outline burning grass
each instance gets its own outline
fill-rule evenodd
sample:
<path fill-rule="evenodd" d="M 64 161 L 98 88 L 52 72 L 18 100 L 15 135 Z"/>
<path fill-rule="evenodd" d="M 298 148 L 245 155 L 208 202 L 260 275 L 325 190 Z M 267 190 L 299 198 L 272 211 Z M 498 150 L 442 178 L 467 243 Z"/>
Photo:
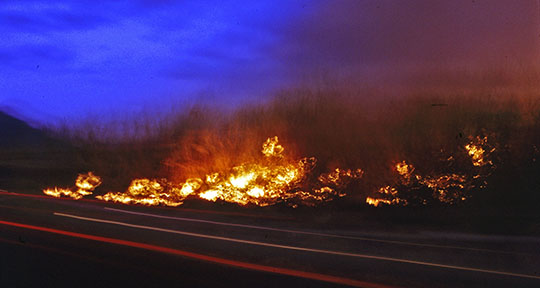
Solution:
<path fill-rule="evenodd" d="M 337 168 L 329 173 L 319 175 L 315 181 L 309 181 L 309 175 L 317 162 L 315 158 L 303 158 L 299 160 L 289 159 L 283 156 L 284 147 L 278 143 L 278 136 L 267 139 L 262 145 L 261 156 L 257 162 L 249 162 L 233 167 L 227 172 L 214 172 L 199 178 L 190 178 L 181 183 L 172 183 L 165 179 L 133 179 L 126 192 L 111 192 L 95 197 L 100 200 L 132 204 L 178 206 L 188 197 L 197 197 L 214 202 L 218 200 L 244 205 L 266 206 L 284 202 L 294 207 L 300 205 L 313 205 L 317 203 L 330 200 L 335 197 L 345 197 L 343 191 L 349 183 L 360 178 L 363 174 L 362 170 L 344 170 Z M 78 199 L 90 194 L 95 188 L 101 184 L 100 178 L 90 173 L 83 175 L 79 175 L 76 182 L 77 190 L 57 188 L 44 190 L 45 194 L 56 197 L 66 196 Z"/>
<path fill-rule="evenodd" d="M 316 204 L 340 198 L 356 206 L 403 206 L 472 205 L 476 207 L 538 207 L 540 183 L 537 176 L 540 171 L 538 162 L 540 142 L 540 89 L 533 80 L 494 84 L 486 80 L 476 87 L 469 85 L 445 89 L 430 87 L 398 90 L 389 96 L 375 89 L 351 90 L 330 88 L 320 89 L 294 89 L 280 92 L 268 103 L 243 107 L 230 114 L 199 106 L 166 119 L 156 127 L 149 124 L 141 131 L 152 131 L 146 136 L 96 140 L 96 135 L 112 135 L 87 126 L 89 137 L 79 137 L 78 143 L 81 148 L 81 166 L 103 177 L 103 185 L 96 189 L 98 199 L 127 203 L 171 205 L 176 206 L 194 198 L 212 201 L 264 206 L 285 202 L 291 206 Z"/>
<path fill-rule="evenodd" d="M 95 175 L 91 172 L 86 173 L 88 174 L 79 174 L 75 182 L 75 188 L 60 188 L 56 187 L 51 189 L 49 188 L 43 190 L 43 193 L 50 196 L 57 197 L 66 196 L 75 199 L 80 199 L 87 195 L 91 195 L 97 186 L 98 187 L 102 183 L 100 177 Z"/>

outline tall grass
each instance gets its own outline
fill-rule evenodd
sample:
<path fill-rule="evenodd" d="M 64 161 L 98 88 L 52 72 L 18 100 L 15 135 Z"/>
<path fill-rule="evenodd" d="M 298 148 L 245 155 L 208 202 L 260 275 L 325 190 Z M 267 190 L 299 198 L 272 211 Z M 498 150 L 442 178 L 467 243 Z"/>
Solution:
<path fill-rule="evenodd" d="M 510 71 L 498 70 L 475 72 L 431 73 L 430 77 L 412 77 L 399 89 L 386 93 L 384 87 L 355 89 L 332 86 L 295 88 L 277 92 L 272 99 L 263 103 L 244 106 L 229 114 L 214 108 L 195 106 L 164 116 L 146 115 L 133 122 L 120 122 L 100 126 L 91 121 L 77 127 L 63 130 L 59 137 L 68 138 L 80 149 L 80 158 L 75 160 L 83 170 L 91 170 L 105 178 L 103 190 L 124 190 L 131 179 L 141 177 L 166 177 L 176 182 L 213 171 L 221 171 L 256 157 L 264 140 L 277 134 L 290 157 L 312 156 L 318 158 L 317 169 L 321 171 L 339 167 L 364 169 L 365 175 L 360 186 L 349 192 L 349 199 L 354 203 L 360 203 L 377 188 L 395 180 L 394 164 L 401 161 L 412 163 L 418 171 L 428 174 L 449 169 L 443 160 L 451 156 L 458 160 L 451 169 L 468 172 L 465 145 L 475 136 L 487 136 L 491 145 L 497 149 L 492 158 L 496 169 L 488 181 L 488 187 L 470 200 L 474 205 L 500 207 L 511 204 L 515 207 L 531 206 L 538 207 L 540 183 L 537 176 L 540 171 L 540 74 L 537 70 L 515 69 Z"/>

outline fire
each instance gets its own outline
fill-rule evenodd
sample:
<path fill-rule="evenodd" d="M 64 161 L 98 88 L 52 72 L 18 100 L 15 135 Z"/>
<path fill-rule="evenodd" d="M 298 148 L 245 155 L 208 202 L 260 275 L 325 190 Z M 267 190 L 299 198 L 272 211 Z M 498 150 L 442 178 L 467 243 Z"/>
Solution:
<path fill-rule="evenodd" d="M 220 201 L 245 205 L 269 206 L 279 203 L 285 203 L 293 207 L 300 205 L 314 206 L 319 203 L 345 196 L 351 184 L 363 177 L 364 171 L 360 169 L 348 169 L 336 168 L 328 172 L 313 176 L 317 160 L 312 157 L 293 159 L 282 152 L 286 149 L 279 143 L 279 138 L 275 136 L 263 141 L 259 156 L 251 160 L 232 167 L 209 173 L 201 173 L 200 177 L 187 178 L 184 182 L 171 182 L 166 179 L 134 179 L 125 192 L 109 192 L 96 198 L 102 200 L 130 204 L 180 206 L 187 199 L 201 199 L 214 202 Z M 426 173 L 404 160 L 394 162 L 393 169 L 396 176 L 394 182 L 376 189 L 373 197 L 367 197 L 365 202 L 371 206 L 392 205 L 423 205 L 433 201 L 448 204 L 459 203 L 471 197 L 470 190 L 485 188 L 487 176 L 494 167 L 491 157 L 495 149 L 488 142 L 488 138 L 476 136 L 460 149 L 464 155 L 446 155 L 441 166 L 447 170 Z M 76 200 L 91 194 L 101 183 L 101 178 L 89 172 L 78 175 L 73 188 L 51 188 L 43 190 L 44 194 L 56 197 L 70 197 Z M 469 163 L 470 167 L 460 171 L 452 164 L 462 158 L 464 163 Z"/>
<path fill-rule="evenodd" d="M 97 186 L 98 187 L 102 182 L 100 177 L 95 175 L 91 172 L 86 173 L 88 174 L 79 174 L 76 180 L 75 185 L 78 189 L 62 188 L 52 188 L 44 189 L 43 192 L 44 194 L 55 197 L 59 197 L 63 196 L 70 197 L 76 199 L 80 199 L 87 195 L 91 195 Z"/>
<path fill-rule="evenodd" d="M 43 190 L 43 193 L 50 196 L 57 197 L 65 196 L 70 197 L 75 199 L 79 199 L 83 197 L 84 196 L 73 192 L 69 189 L 54 187 L 56 188 L 48 188 Z"/>
<path fill-rule="evenodd" d="M 344 170 L 337 167 L 335 170 L 329 173 L 320 175 L 318 178 L 319 182 L 320 182 L 326 185 L 343 186 L 352 179 L 356 179 L 362 177 L 364 172 L 360 169 L 352 170 L 348 169 Z"/>
<path fill-rule="evenodd" d="M 269 206 L 281 202 L 286 202 L 294 207 L 299 203 L 308 205 L 329 200 L 336 196 L 341 197 L 345 196 L 344 189 L 349 183 L 362 177 L 363 171 L 359 169 L 355 170 L 337 168 L 332 172 L 320 175 L 315 183 L 307 183 L 308 175 L 313 169 L 316 162 L 316 158 L 303 158 L 299 160 L 289 159 L 283 155 L 284 147 L 280 145 L 277 136 L 269 138 L 263 143 L 261 151 L 262 157 L 256 161 L 246 163 L 233 167 L 227 172 L 216 172 L 210 173 L 200 178 L 191 178 L 182 183 L 171 183 L 164 179 L 159 180 L 151 179 L 139 179 L 133 180 L 126 192 L 109 192 L 96 198 L 101 200 L 132 204 L 157 205 L 177 206 L 182 204 L 187 197 L 196 197 L 209 201 L 221 201 L 245 205 Z M 304 191 L 306 186 L 313 186 L 309 191 Z"/>
<path fill-rule="evenodd" d="M 396 196 L 398 192 L 395 187 L 387 186 L 383 187 L 381 187 L 378 192 L 381 194 L 391 195 L 392 196 Z"/>
<path fill-rule="evenodd" d="M 378 207 L 381 203 L 391 205 L 400 205 L 404 206 L 410 204 L 410 201 L 402 197 L 400 188 L 409 191 L 418 191 L 419 189 L 426 188 L 432 192 L 432 197 L 442 203 L 452 204 L 467 199 L 464 196 L 464 191 L 473 188 L 472 181 L 467 176 L 453 173 L 434 176 L 429 175 L 425 176 L 413 173 L 415 169 L 413 165 L 407 164 L 404 160 L 395 166 L 397 172 L 401 177 L 396 185 L 392 186 L 389 185 L 379 188 L 377 192 L 382 198 L 367 197 L 366 203 Z M 427 203 L 426 199 L 422 199 L 422 204 Z M 415 195 L 410 195 L 414 198 Z"/>
<path fill-rule="evenodd" d="M 494 165 L 490 158 L 495 149 L 489 145 L 487 136 L 483 137 L 471 138 L 471 142 L 464 146 L 465 150 L 473 165 L 469 172 L 476 172 L 476 174 L 470 175 L 463 173 L 449 172 L 451 173 L 433 173 L 436 175 L 422 175 L 416 172 L 415 167 L 405 161 L 398 162 L 395 166 L 395 170 L 399 176 L 395 184 L 381 187 L 375 193 L 381 197 L 366 197 L 366 203 L 373 206 L 378 206 L 382 204 L 391 205 L 407 205 L 411 204 L 411 199 L 417 201 L 422 200 L 421 204 L 426 204 L 428 199 L 420 197 L 414 194 L 420 191 L 431 191 L 431 198 L 441 203 L 449 204 L 453 204 L 464 201 L 470 197 L 468 193 L 474 189 L 483 189 L 486 185 L 486 179 Z M 454 161 L 454 156 L 448 156 L 445 161 Z M 479 169 L 486 167 L 490 169 Z"/>
<path fill-rule="evenodd" d="M 190 195 L 200 188 L 202 183 L 201 179 L 193 178 L 192 179 L 188 179 L 182 186 L 178 192 L 174 191 L 174 192 L 179 193 L 182 197 L 186 197 Z"/>
<path fill-rule="evenodd" d="M 286 198 L 295 197 L 289 191 L 304 178 L 309 169 L 302 161 L 288 163 L 280 157 L 280 153 L 264 153 L 270 150 L 277 152 L 274 148 L 267 150 L 268 146 L 263 145 L 263 153 L 265 157 L 279 157 L 278 159 L 264 159 L 269 161 L 265 163 L 249 163 L 238 166 L 232 168 L 230 173 L 223 175 L 216 173 L 207 176 L 204 185 L 206 189 L 198 197 L 212 201 L 222 200 L 228 202 L 237 203 L 241 205 L 253 204 L 263 206 L 274 204 L 279 201 Z"/>
<path fill-rule="evenodd" d="M 395 204 L 397 204 L 402 201 L 398 198 L 397 198 L 390 200 L 378 198 L 367 197 L 366 199 L 366 203 L 373 206 L 378 207 L 381 203 L 384 204 L 390 205 Z"/>
<path fill-rule="evenodd" d="M 266 141 L 263 145 L 262 153 L 266 156 L 269 157 L 273 156 L 277 157 L 281 157 L 283 155 L 281 154 L 284 150 L 284 147 L 278 144 L 278 138 L 276 135 L 275 137 L 269 138 Z"/>
<path fill-rule="evenodd" d="M 469 181 L 465 175 L 451 174 L 446 175 L 442 175 L 437 177 L 427 177 L 421 180 L 420 183 L 425 186 L 432 189 L 434 192 L 434 198 L 438 199 L 440 202 L 445 203 L 452 204 L 452 203 L 466 200 L 466 197 L 463 196 L 465 190 L 472 188 L 470 183 L 468 183 Z"/>
<path fill-rule="evenodd" d="M 211 201 L 215 201 L 218 199 L 219 191 L 217 190 L 207 190 L 199 194 L 199 197 L 203 199 Z"/>
<path fill-rule="evenodd" d="M 413 166 L 408 164 L 404 161 L 397 163 L 395 167 L 396 167 L 396 171 L 402 176 L 405 178 L 410 178 L 413 171 L 414 171 L 414 167 Z"/>
<path fill-rule="evenodd" d="M 471 158 L 473 165 L 480 167 L 487 165 L 492 165 L 493 163 L 485 158 L 490 154 L 495 151 L 495 148 L 492 148 L 489 150 L 484 149 L 487 145 L 487 136 L 482 138 L 478 136 L 472 140 L 469 144 L 465 145 L 465 148 L 468 152 L 468 154 Z"/>
<path fill-rule="evenodd" d="M 126 204 L 160 205 L 159 204 L 170 206 L 178 206 L 182 204 L 185 197 L 183 197 L 186 189 L 182 192 L 183 187 L 176 189 L 171 189 L 166 186 L 170 185 L 163 178 L 162 181 L 146 179 L 136 179 L 133 180 L 125 193 L 118 193 L 110 192 L 100 196 L 96 196 L 97 199 L 108 201 L 118 202 Z M 174 191 L 178 194 L 169 193 Z"/>

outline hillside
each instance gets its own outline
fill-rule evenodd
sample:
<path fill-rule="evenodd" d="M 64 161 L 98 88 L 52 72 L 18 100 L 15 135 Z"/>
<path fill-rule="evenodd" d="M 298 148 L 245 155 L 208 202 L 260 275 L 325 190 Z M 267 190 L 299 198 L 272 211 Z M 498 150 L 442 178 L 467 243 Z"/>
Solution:
<path fill-rule="evenodd" d="M 0 110 L 0 147 L 4 149 L 7 148 L 36 147 L 45 144 L 52 144 L 53 140 L 40 130 L 32 127 L 25 122 L 10 115 Z"/>
<path fill-rule="evenodd" d="M 49 136 L 43 131 L 33 127 L 24 121 L 17 118 L 3 111 L 0 111 L 0 189 L 15 191 L 23 191 L 33 193 L 39 193 L 43 186 L 50 182 L 67 177 L 72 177 L 74 173 L 71 163 L 74 158 L 74 149 L 68 144 L 63 141 L 55 139 Z"/>

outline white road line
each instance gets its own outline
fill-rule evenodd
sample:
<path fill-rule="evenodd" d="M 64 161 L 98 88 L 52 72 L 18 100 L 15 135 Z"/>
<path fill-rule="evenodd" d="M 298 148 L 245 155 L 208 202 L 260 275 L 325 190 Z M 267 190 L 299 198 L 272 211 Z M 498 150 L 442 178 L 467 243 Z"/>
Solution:
<path fill-rule="evenodd" d="M 505 251 L 501 251 L 489 249 L 476 248 L 434 244 L 418 243 L 402 241 L 377 239 L 373 238 L 341 235 L 293 230 L 268 227 L 264 226 L 248 225 L 214 221 L 190 218 L 168 216 L 146 213 L 136 212 L 127 210 L 104 207 L 104 209 L 112 211 L 130 214 L 166 219 L 190 222 L 193 222 L 209 224 L 253 229 L 273 231 L 297 234 L 301 234 L 325 237 L 347 239 L 394 244 L 413 246 L 427 247 L 449 249 L 467 250 L 470 251 L 486 252 L 504 254 L 516 254 L 529 255 L 526 253 Z"/>
<path fill-rule="evenodd" d="M 54 212 L 54 215 L 93 222 L 104 223 L 136 228 L 163 232 L 208 239 L 218 240 L 268 247 L 278 248 L 290 250 L 302 251 L 334 255 L 370 259 L 389 261 L 403 263 L 414 264 L 426 266 L 459 270 L 493 274 L 540 280 L 540 276 L 531 275 L 484 269 L 433 263 L 395 258 L 360 254 L 343 252 L 300 247 L 245 240 L 234 238 L 223 237 L 196 233 L 168 229 L 141 225 L 131 224 L 123 222 L 86 217 Z"/>

